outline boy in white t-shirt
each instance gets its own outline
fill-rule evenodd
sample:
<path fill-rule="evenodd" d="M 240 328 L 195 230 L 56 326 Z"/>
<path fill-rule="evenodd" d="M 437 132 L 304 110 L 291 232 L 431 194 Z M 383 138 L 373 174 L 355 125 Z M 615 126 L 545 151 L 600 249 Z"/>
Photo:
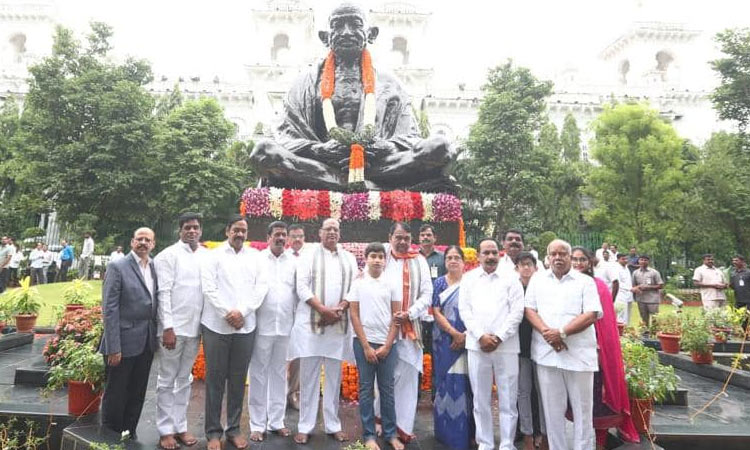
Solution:
<path fill-rule="evenodd" d="M 376 439 L 374 407 L 374 381 L 377 376 L 384 436 L 387 443 L 396 450 L 405 448 L 396 435 L 396 418 L 394 398 L 394 371 L 398 358 L 397 352 L 393 345 L 398 329 L 393 317 L 401 308 L 401 301 L 394 301 L 399 295 L 382 274 L 386 260 L 386 251 L 381 243 L 375 242 L 368 245 L 365 251 L 366 266 L 363 277 L 355 280 L 347 296 L 350 307 L 351 322 L 355 335 L 353 346 L 359 374 L 359 407 L 363 430 L 363 440 L 368 449 L 379 449 Z"/>

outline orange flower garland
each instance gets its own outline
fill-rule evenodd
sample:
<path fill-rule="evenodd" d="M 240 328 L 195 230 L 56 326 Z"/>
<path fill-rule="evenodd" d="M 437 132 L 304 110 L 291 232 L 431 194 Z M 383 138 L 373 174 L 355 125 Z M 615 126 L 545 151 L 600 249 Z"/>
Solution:
<path fill-rule="evenodd" d="M 333 107 L 332 98 L 335 88 L 335 53 L 331 50 L 325 59 L 320 86 L 322 101 L 323 116 L 326 128 L 329 132 L 337 126 L 335 111 Z M 364 102 L 363 124 L 365 128 L 370 127 L 374 128 L 376 107 L 375 100 L 375 76 L 370 53 L 367 49 L 363 49 L 361 59 L 361 75 L 365 97 Z M 359 144 L 353 142 L 350 146 L 350 155 L 348 183 L 364 183 L 364 148 Z"/>
<path fill-rule="evenodd" d="M 206 367 L 205 366 L 205 356 L 202 341 L 199 347 L 199 351 L 193 366 L 192 370 L 192 374 L 194 378 L 200 380 L 204 380 L 205 378 Z"/>
<path fill-rule="evenodd" d="M 423 371 L 422 380 L 421 384 L 420 389 L 424 391 L 430 391 L 432 388 L 432 358 L 430 354 L 426 353 L 423 356 Z"/>
<path fill-rule="evenodd" d="M 359 385 L 358 372 L 356 365 L 343 362 L 342 367 L 341 395 L 345 400 L 352 401 L 358 401 L 358 389 Z"/>
<path fill-rule="evenodd" d="M 465 227 L 464 223 L 463 218 L 459 218 L 458 225 L 459 225 L 459 229 L 458 234 L 459 243 L 458 245 L 463 248 L 466 247 L 466 242 Z"/>

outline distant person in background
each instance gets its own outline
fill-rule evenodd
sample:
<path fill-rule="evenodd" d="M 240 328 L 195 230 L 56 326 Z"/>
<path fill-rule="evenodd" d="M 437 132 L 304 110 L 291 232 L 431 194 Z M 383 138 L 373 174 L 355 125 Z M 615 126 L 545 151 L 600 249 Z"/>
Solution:
<path fill-rule="evenodd" d="M 45 283 L 53 282 L 57 271 L 50 271 L 50 269 L 53 265 L 54 261 L 54 254 L 49 250 L 47 245 L 44 243 L 42 248 L 43 254 L 43 271 L 44 275 Z"/>
<path fill-rule="evenodd" d="M 705 254 L 703 257 L 703 264 L 695 269 L 693 277 L 694 285 L 699 288 L 704 309 L 722 308 L 726 303 L 726 296 L 724 291 L 728 286 L 724 273 L 714 265 L 714 258 L 712 254 Z"/>
<path fill-rule="evenodd" d="M 60 271 L 58 276 L 59 280 L 57 281 L 66 282 L 67 280 L 67 273 L 72 264 L 74 256 L 74 250 L 73 246 L 69 244 L 66 240 L 61 240 L 62 249 L 60 252 Z"/>
<path fill-rule="evenodd" d="M 596 261 L 596 265 L 594 269 L 595 276 L 606 283 L 612 297 L 616 298 L 619 288 L 619 271 L 620 267 L 613 261 L 615 261 L 611 256 L 609 250 L 603 250 L 602 255 L 603 259 Z"/>
<path fill-rule="evenodd" d="M 12 257 L 9 265 L 10 273 L 10 279 L 9 284 L 16 286 L 20 286 L 19 279 L 19 270 L 21 263 L 25 258 L 21 245 L 18 243 L 14 243 L 15 251 Z"/>
<path fill-rule="evenodd" d="M 115 250 L 110 255 L 109 263 L 112 263 L 124 257 L 125 255 L 123 252 L 123 247 L 121 246 L 117 246 Z"/>
<path fill-rule="evenodd" d="M 4 292 L 8 283 L 9 277 L 9 267 L 10 261 L 16 248 L 12 246 L 10 238 L 7 236 L 3 236 L 0 246 L 0 294 Z"/>
<path fill-rule="evenodd" d="M 639 269 L 632 273 L 633 283 L 632 291 L 638 305 L 640 316 L 647 330 L 650 329 L 650 317 L 658 313 L 660 300 L 661 300 L 660 291 L 664 285 L 660 273 L 656 270 L 649 267 L 650 259 L 649 255 L 640 255 L 639 260 Z"/>
<path fill-rule="evenodd" d="M 636 247 L 631 247 L 627 256 L 627 267 L 631 274 L 639 268 L 637 249 Z"/>
<path fill-rule="evenodd" d="M 745 257 L 741 255 L 737 255 L 731 259 L 735 270 L 730 279 L 730 284 L 735 294 L 735 299 L 736 307 L 750 309 L 750 270 L 748 270 Z M 743 329 L 747 329 L 748 321 L 746 318 L 743 324 Z"/>
<path fill-rule="evenodd" d="M 419 234 L 419 242 L 420 248 L 419 252 L 424 256 L 430 269 L 430 276 L 433 283 L 439 276 L 444 276 L 446 272 L 444 254 L 434 248 L 437 238 L 436 234 L 432 225 L 424 224 L 420 227 Z M 422 340 L 425 353 L 432 354 L 433 328 L 434 318 L 432 312 L 432 308 L 429 308 L 427 312 L 421 317 L 422 333 Z"/>
<path fill-rule="evenodd" d="M 610 246 L 610 253 L 611 259 L 612 261 L 616 261 L 619 255 L 617 245 L 613 244 L 611 245 Z"/>
<path fill-rule="evenodd" d="M 620 305 L 621 311 L 617 313 L 617 318 L 619 322 L 629 324 L 631 303 L 633 302 L 632 285 L 632 276 L 630 271 L 627 266 L 628 260 L 628 254 L 619 254 L 617 260 L 619 268 L 618 274 L 619 288 L 615 298 L 615 303 Z"/>
<path fill-rule="evenodd" d="M 31 273 L 31 278 L 32 284 L 45 284 L 46 282 L 44 270 L 44 257 L 43 244 L 39 241 L 31 252 L 29 258 Z"/>
<path fill-rule="evenodd" d="M 80 277 L 85 280 L 89 279 L 90 277 L 91 266 L 93 262 L 94 250 L 95 244 L 90 232 L 86 232 L 84 235 L 84 240 L 82 252 L 80 256 L 81 260 L 80 265 L 81 270 Z"/>
<path fill-rule="evenodd" d="M 595 253 L 596 258 L 599 262 L 603 260 L 603 254 L 604 250 L 609 251 L 609 246 L 608 242 L 603 242 L 601 246 L 601 248 L 597 249 Z"/>

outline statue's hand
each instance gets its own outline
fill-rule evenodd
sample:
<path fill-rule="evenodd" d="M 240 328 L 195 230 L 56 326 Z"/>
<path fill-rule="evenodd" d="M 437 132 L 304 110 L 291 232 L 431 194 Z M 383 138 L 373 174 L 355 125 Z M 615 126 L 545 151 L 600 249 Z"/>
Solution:
<path fill-rule="evenodd" d="M 379 140 L 366 147 L 366 159 L 374 164 L 379 165 L 389 156 L 397 152 L 398 149 L 394 143 L 386 140 Z"/>
<path fill-rule="evenodd" d="M 317 160 L 321 161 L 329 165 L 334 165 L 343 158 L 348 156 L 348 148 L 341 144 L 335 140 L 330 140 L 324 143 L 312 144 L 311 151 Z"/>

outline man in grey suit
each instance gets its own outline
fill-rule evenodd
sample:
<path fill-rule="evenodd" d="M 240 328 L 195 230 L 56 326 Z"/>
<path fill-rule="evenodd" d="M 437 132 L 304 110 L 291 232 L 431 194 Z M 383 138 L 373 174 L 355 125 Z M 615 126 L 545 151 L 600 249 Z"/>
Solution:
<path fill-rule="evenodd" d="M 158 286 L 156 274 L 150 254 L 155 244 L 154 232 L 148 228 L 138 228 L 131 239 L 131 254 L 107 266 L 107 276 L 103 287 L 102 302 L 104 333 L 99 350 L 105 356 L 107 381 L 102 402 L 102 424 L 118 433 L 129 432 L 131 438 L 136 439 L 135 433 L 144 401 L 152 359 L 157 346 L 156 329 L 157 307 L 156 295 Z"/>

